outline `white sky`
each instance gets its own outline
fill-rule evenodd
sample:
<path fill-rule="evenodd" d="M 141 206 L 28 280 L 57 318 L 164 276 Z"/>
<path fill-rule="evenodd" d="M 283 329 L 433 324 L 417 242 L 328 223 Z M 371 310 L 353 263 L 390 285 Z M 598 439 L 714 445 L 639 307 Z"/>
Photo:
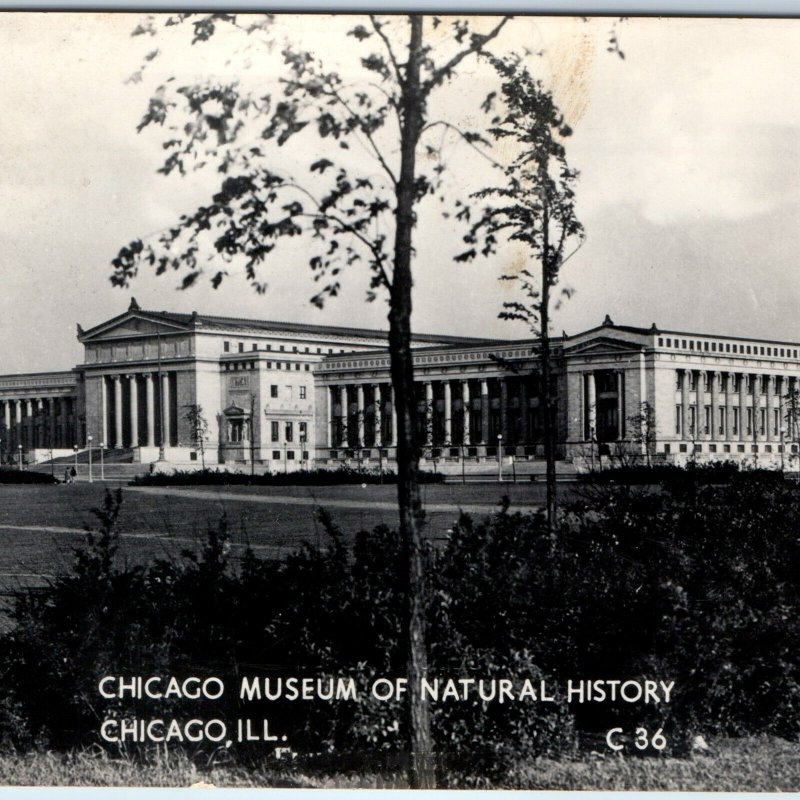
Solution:
<path fill-rule="evenodd" d="M 571 333 L 599 324 L 607 312 L 617 322 L 800 341 L 800 278 L 796 264 L 800 240 L 800 21 L 677 19 L 631 19 L 618 29 L 625 61 L 605 51 L 609 20 L 518 19 L 501 46 L 546 50 L 532 65 L 553 89 L 576 133 L 568 142 L 568 161 L 581 170 L 577 208 L 587 233 L 587 244 L 565 269 L 565 282 L 577 291 L 558 314 L 553 328 Z M 143 270 L 128 292 L 109 286 L 110 262 L 122 244 L 165 227 L 209 196 L 216 182 L 198 174 L 187 178 L 157 176 L 163 131 L 134 131 L 156 82 L 171 73 L 186 81 L 212 67 L 231 42 L 222 38 L 217 46 L 166 47 L 138 85 L 124 82 L 156 43 L 129 35 L 141 15 L 105 14 L 5 14 L 0 15 L 0 100 L 0 203 L 0 334 L 3 340 L 0 373 L 68 368 L 81 359 L 74 323 L 89 327 L 126 309 L 132 293 L 143 308 L 386 328 L 384 304 L 364 304 L 365 275 L 345 276 L 345 293 L 320 312 L 307 302 L 315 289 L 301 253 L 268 267 L 269 293 L 257 297 L 243 280 L 229 280 L 216 292 L 205 281 L 186 292 L 176 291 L 177 275 L 157 277 Z M 503 264 L 515 263 L 512 250 L 493 262 L 452 263 L 459 239 L 433 214 L 422 217 L 417 242 L 414 328 L 424 331 L 512 337 L 526 332 L 495 317 L 510 289 L 495 280 Z M 337 23 L 306 16 L 295 26 L 319 55 L 333 60 L 354 42 L 336 36 Z M 467 150 L 459 149 L 448 160 L 465 192 L 479 188 L 471 182 L 482 172 Z M 469 92 L 460 90 L 441 99 L 448 113 L 470 112 Z M 487 71 L 467 75 L 476 96 L 485 95 Z M 268 73 L 272 59 L 251 54 L 257 72 Z"/>

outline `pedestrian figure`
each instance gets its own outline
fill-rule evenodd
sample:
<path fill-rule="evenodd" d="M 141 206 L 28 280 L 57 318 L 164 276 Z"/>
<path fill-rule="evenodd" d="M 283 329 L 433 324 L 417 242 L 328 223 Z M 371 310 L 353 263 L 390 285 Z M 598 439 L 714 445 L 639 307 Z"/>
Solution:
<path fill-rule="evenodd" d="M 77 474 L 77 472 L 75 466 L 72 466 L 70 470 L 70 483 L 74 483 L 75 478 Z"/>
<path fill-rule="evenodd" d="M 64 479 L 64 483 L 68 485 L 71 481 L 70 471 L 69 468 L 65 468 Z"/>

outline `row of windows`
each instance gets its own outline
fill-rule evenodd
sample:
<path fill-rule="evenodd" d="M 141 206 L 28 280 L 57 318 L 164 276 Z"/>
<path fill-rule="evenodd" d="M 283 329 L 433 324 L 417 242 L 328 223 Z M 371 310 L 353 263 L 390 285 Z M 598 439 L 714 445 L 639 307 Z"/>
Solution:
<path fill-rule="evenodd" d="M 270 385 L 270 398 L 279 398 L 279 385 Z M 299 399 L 307 399 L 307 387 L 301 385 L 299 388 Z M 292 399 L 293 391 L 293 386 L 284 387 L 288 390 L 289 399 Z"/>
<path fill-rule="evenodd" d="M 291 421 L 284 421 L 284 442 L 290 443 L 294 441 L 295 422 Z M 273 420 L 270 424 L 271 442 L 280 442 L 280 430 L 281 422 Z M 299 439 L 300 443 L 305 443 L 307 440 L 308 426 L 307 422 L 302 421 L 297 423 Z"/>
<path fill-rule="evenodd" d="M 720 376 L 720 391 L 724 393 L 729 391 L 738 392 L 741 387 L 741 381 L 744 376 L 747 394 L 753 395 L 756 378 L 760 378 L 760 394 L 766 395 L 768 381 L 763 379 L 769 376 L 744 375 L 737 373 L 730 375 L 723 372 Z M 789 378 L 782 376 L 776 376 L 774 385 L 776 393 L 780 395 L 784 392 L 784 385 Z M 685 370 L 676 370 L 676 390 L 683 389 L 686 372 Z M 689 390 L 696 390 L 698 381 L 698 371 L 688 371 L 689 379 Z M 710 391 L 711 381 L 715 380 L 711 372 L 710 377 L 706 377 L 705 386 L 706 390 Z"/>
<path fill-rule="evenodd" d="M 708 444 L 708 453 L 718 453 L 718 446 L 715 444 Z M 742 453 L 746 453 L 746 445 L 742 444 L 737 444 L 735 452 Z M 697 443 L 693 447 L 694 453 L 703 453 L 703 445 Z M 732 453 L 730 444 L 722 444 L 722 453 Z M 683 453 L 687 453 L 688 449 L 688 444 L 679 444 L 679 452 Z M 765 443 L 763 452 L 768 453 L 773 453 L 773 446 Z M 750 447 L 750 452 L 755 453 L 759 453 L 759 445 L 753 443 Z M 671 445 L 668 443 L 664 445 L 664 454 L 671 454 Z M 799 448 L 797 444 L 791 444 L 791 453 L 798 453 Z M 778 454 L 784 452 L 784 446 L 780 444 L 776 446 Z"/>
<path fill-rule="evenodd" d="M 726 406 L 719 406 L 717 419 L 718 423 L 718 435 L 724 436 L 726 432 Z M 675 428 L 676 434 L 683 435 L 683 408 L 681 404 L 676 405 Z M 738 435 L 740 422 L 740 411 L 738 407 L 732 407 L 731 435 Z M 703 419 L 703 434 L 711 434 L 711 406 L 705 405 Z M 688 406 L 688 434 L 695 434 L 696 406 Z M 753 408 L 749 407 L 746 410 L 746 435 L 752 435 L 753 417 Z M 759 411 L 759 434 L 764 436 L 766 423 L 766 409 L 762 408 Z M 773 431 L 779 430 L 780 424 L 779 408 L 773 410 Z"/>
<path fill-rule="evenodd" d="M 231 341 L 223 341 L 223 349 L 226 354 L 231 352 Z M 246 346 L 246 342 L 238 342 L 238 352 L 241 353 L 245 352 Z M 251 343 L 250 351 L 259 351 L 258 343 Z M 293 345 L 291 352 L 296 353 L 300 353 L 300 347 Z M 264 351 L 272 351 L 272 345 L 268 343 L 263 348 Z M 308 347 L 304 347 L 303 353 L 310 354 L 312 348 Z M 323 354 L 323 348 L 321 347 L 316 347 L 316 354 Z M 277 352 L 286 352 L 284 345 L 280 345 Z M 328 347 L 327 354 L 334 354 L 334 348 Z M 339 348 L 339 353 L 344 353 L 347 351 L 343 348 Z"/>
<path fill-rule="evenodd" d="M 310 363 L 303 364 L 296 362 L 267 361 L 267 369 L 273 369 L 291 371 L 293 367 L 295 371 L 300 371 L 304 368 L 305 371 L 310 371 Z M 224 366 L 225 371 L 255 370 L 256 366 L 256 362 L 249 361 L 247 362 L 240 362 L 226 363 Z"/>
<path fill-rule="evenodd" d="M 690 340 L 667 337 L 658 337 L 658 347 L 694 350 L 708 352 L 713 352 L 768 356 L 777 357 L 789 357 L 798 358 L 798 350 L 789 348 L 758 345 L 748 345 L 726 342 L 721 342 L 702 340 Z"/>
<path fill-rule="evenodd" d="M 296 455 L 294 450 L 285 450 L 285 457 L 286 461 L 292 461 L 296 459 Z M 272 450 L 272 460 L 278 461 L 282 460 L 283 452 L 279 450 Z M 309 461 L 309 451 L 302 451 L 301 456 L 301 461 Z"/>

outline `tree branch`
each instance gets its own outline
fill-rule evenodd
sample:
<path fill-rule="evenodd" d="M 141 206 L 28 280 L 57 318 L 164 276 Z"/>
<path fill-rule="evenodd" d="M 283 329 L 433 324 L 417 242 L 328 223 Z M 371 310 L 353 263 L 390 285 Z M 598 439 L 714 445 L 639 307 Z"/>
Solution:
<path fill-rule="evenodd" d="M 404 85 L 404 78 L 390 42 L 386 34 L 382 32 L 383 25 L 379 22 L 374 14 L 370 14 L 369 18 L 375 31 L 383 42 L 393 66 L 398 83 L 402 88 Z"/>
<path fill-rule="evenodd" d="M 466 133 L 456 126 L 444 120 L 440 120 L 426 124 L 420 132 L 420 136 L 427 130 L 431 129 L 437 126 L 442 126 L 455 132 L 471 147 L 480 155 L 488 161 L 495 167 L 500 169 L 504 169 L 503 165 L 498 162 L 485 152 L 478 147 L 475 142 L 470 140 Z"/>

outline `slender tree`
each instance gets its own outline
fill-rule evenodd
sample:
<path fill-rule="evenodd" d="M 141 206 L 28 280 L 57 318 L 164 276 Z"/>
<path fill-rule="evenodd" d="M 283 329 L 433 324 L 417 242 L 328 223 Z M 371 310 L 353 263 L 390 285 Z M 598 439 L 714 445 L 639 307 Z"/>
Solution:
<path fill-rule="evenodd" d="M 192 286 L 209 263 L 215 288 L 237 263 L 259 293 L 267 289 L 259 269 L 281 244 L 303 235 L 309 254 L 309 267 L 321 288 L 312 299 L 318 306 L 339 292 L 342 268 L 364 262 L 370 269 L 369 300 L 383 291 L 388 300 L 391 377 L 397 413 L 398 512 L 407 574 L 411 787 L 431 788 L 434 781 L 429 709 L 418 687 L 427 669 L 425 638 L 423 512 L 418 484 L 419 451 L 415 437 L 411 340 L 413 238 L 417 205 L 428 196 L 443 197 L 443 144 L 456 140 L 476 149 L 488 144 L 479 133 L 461 128 L 459 120 L 437 115 L 436 91 L 453 79 L 468 59 L 475 60 L 500 33 L 510 18 L 369 17 L 349 29 L 351 40 L 335 42 L 341 52 L 358 52 L 360 76 L 328 70 L 310 49 L 279 43 L 273 16 L 256 19 L 228 14 L 180 15 L 145 20 L 135 34 L 161 36 L 164 27 L 187 26 L 193 34 L 193 44 L 208 41 L 222 29 L 236 29 L 266 53 L 280 50 L 284 66 L 277 82 L 246 88 L 244 81 L 210 79 L 190 86 L 167 80 L 154 94 L 138 130 L 154 125 L 167 128 L 166 157 L 160 172 L 183 174 L 196 168 L 218 170 L 223 180 L 210 201 L 188 214 L 154 240 L 135 239 L 114 258 L 112 282 L 125 287 L 143 262 L 160 272 L 184 270 L 183 288 Z M 299 163 L 308 152 L 316 154 L 293 173 L 280 149 L 286 148 Z M 157 49 L 148 54 L 145 66 L 158 57 Z"/>
<path fill-rule="evenodd" d="M 202 469 L 205 469 L 205 460 L 204 447 L 209 428 L 209 424 L 204 414 L 202 406 L 198 404 L 190 404 L 186 406 L 184 418 L 189 425 L 191 434 L 191 443 L 199 448 L 201 456 L 201 463 Z"/>
<path fill-rule="evenodd" d="M 525 321 L 537 340 L 534 353 L 540 361 L 539 406 L 541 411 L 546 465 L 546 508 L 548 524 L 554 531 L 556 520 L 556 428 L 550 328 L 552 293 L 558 282 L 562 266 L 583 243 L 584 230 L 576 215 L 574 186 L 579 174 L 567 164 L 564 141 L 571 133 L 552 97 L 518 60 L 492 59 L 493 63 L 502 79 L 502 98 L 506 109 L 489 131 L 495 139 L 512 141 L 516 155 L 504 169 L 506 183 L 476 192 L 474 196 L 491 201 L 464 239 L 471 247 L 456 258 L 467 261 L 477 257 L 480 242 L 483 255 L 495 253 L 499 236 L 524 244 L 537 266 L 502 275 L 500 279 L 517 283 L 523 299 L 504 302 L 500 318 Z M 562 297 L 569 296 L 570 290 L 562 288 Z"/>

